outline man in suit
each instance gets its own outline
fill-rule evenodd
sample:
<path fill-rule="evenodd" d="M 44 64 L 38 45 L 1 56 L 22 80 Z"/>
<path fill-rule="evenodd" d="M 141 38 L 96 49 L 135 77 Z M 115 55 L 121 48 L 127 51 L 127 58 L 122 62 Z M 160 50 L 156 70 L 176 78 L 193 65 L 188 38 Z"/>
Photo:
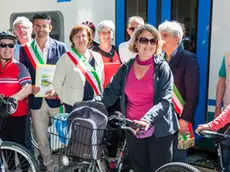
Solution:
<path fill-rule="evenodd" d="M 175 111 L 178 114 L 180 130 L 179 129 L 180 136 L 189 132 L 188 127 L 193 120 L 193 116 L 198 103 L 199 93 L 199 66 L 197 58 L 195 54 L 188 51 L 182 48 L 181 44 L 182 38 L 182 29 L 179 23 L 175 21 L 166 21 L 161 24 L 158 28 L 161 34 L 162 39 L 164 42 L 162 49 L 164 52 L 164 58 L 168 63 L 172 71 L 174 78 L 174 85 L 176 89 L 177 87 L 178 92 L 174 92 L 172 99 L 177 101 L 180 96 L 183 101 L 181 112 L 179 113 L 176 105 L 178 103 L 173 103 Z M 180 149 L 178 149 L 178 137 L 176 134 L 175 137 L 173 147 L 173 162 L 186 162 L 187 153 L 186 149 L 191 145 L 185 145 L 183 148 L 179 146 Z"/>
<path fill-rule="evenodd" d="M 49 146 L 48 134 L 47 133 L 48 125 L 50 116 L 53 116 L 59 113 L 60 102 L 57 97 L 55 90 L 50 90 L 46 93 L 44 98 L 39 98 L 34 96 L 40 91 L 40 88 L 35 86 L 36 66 L 39 64 L 48 64 L 55 65 L 59 59 L 66 51 L 66 47 L 64 43 L 60 42 L 49 37 L 49 33 L 51 32 L 52 28 L 51 22 L 51 18 L 45 14 L 35 14 L 32 19 L 33 25 L 33 30 L 35 34 L 35 38 L 31 44 L 26 45 L 21 48 L 20 53 L 20 60 L 28 69 L 31 75 L 32 79 L 32 93 L 29 97 L 29 106 L 31 110 L 33 123 L 35 130 L 40 152 L 43 158 L 43 163 L 46 167 L 48 172 L 52 172 L 55 171 L 54 164 Z"/>

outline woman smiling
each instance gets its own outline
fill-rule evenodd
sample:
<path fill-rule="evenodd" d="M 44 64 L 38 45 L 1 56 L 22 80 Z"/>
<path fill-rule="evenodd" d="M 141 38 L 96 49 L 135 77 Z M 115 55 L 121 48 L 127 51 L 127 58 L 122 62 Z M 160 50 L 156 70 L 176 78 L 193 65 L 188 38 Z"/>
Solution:
<path fill-rule="evenodd" d="M 90 100 L 96 95 L 100 94 L 103 88 L 102 86 L 104 78 L 104 67 L 103 63 L 102 58 L 98 53 L 92 51 L 87 48 L 92 42 L 92 35 L 90 29 L 85 25 L 78 25 L 73 28 L 70 34 L 69 39 L 71 41 L 72 45 L 71 44 L 72 49 L 62 56 L 57 64 L 56 70 L 54 76 L 53 82 L 53 86 L 57 93 L 60 100 L 65 103 L 66 111 L 69 112 L 72 110 L 72 107 L 75 102 L 85 100 L 83 101 Z"/>

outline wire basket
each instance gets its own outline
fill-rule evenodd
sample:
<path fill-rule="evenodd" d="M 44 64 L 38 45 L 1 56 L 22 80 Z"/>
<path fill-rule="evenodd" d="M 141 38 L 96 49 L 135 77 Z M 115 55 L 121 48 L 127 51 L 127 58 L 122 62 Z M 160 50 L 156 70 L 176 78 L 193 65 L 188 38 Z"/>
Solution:
<path fill-rule="evenodd" d="M 54 117 L 51 117 L 51 120 L 52 124 L 49 128 L 48 131 L 50 134 L 51 149 L 66 155 L 73 156 L 75 156 L 86 159 L 100 159 L 103 153 L 104 141 L 104 134 L 106 129 L 98 129 L 90 128 L 78 123 L 69 123 L 65 120 L 58 119 Z"/>

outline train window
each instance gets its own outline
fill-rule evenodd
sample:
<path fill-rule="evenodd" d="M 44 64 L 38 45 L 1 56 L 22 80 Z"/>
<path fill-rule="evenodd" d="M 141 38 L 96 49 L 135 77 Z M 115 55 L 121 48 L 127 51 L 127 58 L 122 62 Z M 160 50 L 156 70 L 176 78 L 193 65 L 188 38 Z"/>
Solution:
<path fill-rule="evenodd" d="M 129 17 L 134 16 L 139 16 L 143 18 L 145 22 L 147 18 L 147 0 L 126 0 L 125 3 L 125 25 L 126 27 L 124 28 L 127 28 L 127 24 Z M 126 32 L 126 37 L 125 37 L 127 41 L 129 39 L 128 35 Z"/>
<path fill-rule="evenodd" d="M 196 48 L 197 30 L 197 17 L 198 13 L 197 6 L 197 0 L 172 0 L 172 20 L 175 20 L 181 23 L 183 28 L 184 34 L 183 40 L 184 48 L 190 51 L 195 53 L 196 52 Z"/>
<path fill-rule="evenodd" d="M 41 13 L 45 13 L 50 16 L 52 20 L 52 24 L 53 28 L 50 34 L 50 38 L 51 37 L 60 41 L 63 41 L 64 43 L 64 18 L 61 12 L 59 11 L 45 11 L 43 12 L 38 12 Z M 11 30 L 13 27 L 13 23 L 15 19 L 19 16 L 24 16 L 30 19 L 31 20 L 34 14 L 38 13 L 36 12 L 27 12 L 23 13 L 15 13 L 11 14 L 10 21 L 10 26 Z"/>

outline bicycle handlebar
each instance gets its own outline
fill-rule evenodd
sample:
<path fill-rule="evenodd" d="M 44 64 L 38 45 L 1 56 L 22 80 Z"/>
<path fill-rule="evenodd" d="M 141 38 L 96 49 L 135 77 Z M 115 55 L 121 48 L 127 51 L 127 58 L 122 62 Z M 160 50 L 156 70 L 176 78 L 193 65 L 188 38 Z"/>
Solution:
<path fill-rule="evenodd" d="M 202 130 L 198 132 L 200 133 L 200 134 L 205 137 L 210 138 L 218 138 L 223 139 L 230 138 L 230 135 L 220 133 L 207 130 Z"/>
<path fill-rule="evenodd" d="M 134 135 L 141 134 L 144 130 L 143 126 L 140 125 L 136 123 L 132 120 L 128 119 L 124 117 L 123 117 L 121 113 L 116 111 L 115 113 L 116 114 L 111 116 L 107 119 L 110 121 L 114 119 L 119 121 L 119 124 L 122 129 L 131 131 Z M 137 128 L 138 130 L 138 131 L 136 130 Z"/>

